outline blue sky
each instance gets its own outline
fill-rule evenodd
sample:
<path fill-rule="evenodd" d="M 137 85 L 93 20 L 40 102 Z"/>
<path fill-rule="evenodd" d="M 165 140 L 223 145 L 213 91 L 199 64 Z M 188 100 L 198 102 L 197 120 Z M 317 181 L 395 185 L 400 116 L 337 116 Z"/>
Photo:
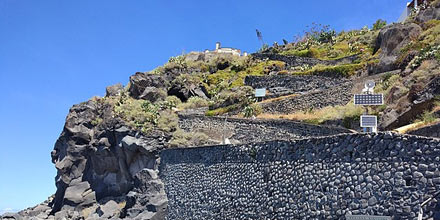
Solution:
<path fill-rule="evenodd" d="M 337 30 L 347 30 L 370 25 L 380 18 L 393 22 L 397 20 L 406 3 L 401 0 L 317 0 L 313 1 L 273 0 L 269 1 L 255 0 L 223 0 L 219 1 L 195 0 L 156 1 L 148 0 L 77 0 L 73 1 L 47 0 L 0 0 L 0 172 L 0 211 L 7 209 L 17 210 L 38 204 L 55 192 L 54 178 L 57 172 L 50 160 L 50 153 L 57 138 L 62 130 L 65 118 L 72 105 L 86 100 L 95 95 L 104 96 L 106 86 L 118 83 L 127 84 L 129 76 L 137 71 L 148 71 L 166 62 L 168 58 L 185 52 L 212 49 L 219 40 L 225 46 L 235 47 L 250 52 L 255 52 L 260 46 L 254 30 L 260 29 L 266 42 L 282 42 L 282 38 L 292 41 L 294 36 L 300 33 L 313 22 L 330 25 Z"/>

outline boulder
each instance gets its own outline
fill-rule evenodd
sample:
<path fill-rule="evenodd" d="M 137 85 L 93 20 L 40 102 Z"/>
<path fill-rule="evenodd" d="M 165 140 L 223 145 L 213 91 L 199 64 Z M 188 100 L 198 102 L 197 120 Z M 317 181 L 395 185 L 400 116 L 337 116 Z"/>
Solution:
<path fill-rule="evenodd" d="M 141 99 L 148 100 L 152 102 L 157 102 L 155 101 L 164 100 L 167 96 L 167 92 L 162 89 L 154 87 L 146 87 L 143 92 L 138 98 Z"/>
<path fill-rule="evenodd" d="M 1 217 L 0 215 L 0 219 L 5 220 L 22 220 L 23 218 L 23 217 L 16 213 L 7 213 L 3 214 Z"/>
<path fill-rule="evenodd" d="M 423 10 L 419 12 L 415 19 L 418 22 L 423 23 L 434 19 L 439 20 L 440 18 L 440 7 L 432 7 Z"/>
<path fill-rule="evenodd" d="M 121 210 L 121 206 L 116 202 L 112 200 L 109 201 L 103 205 L 102 205 L 97 209 L 97 213 L 98 213 L 101 219 L 113 219 L 119 217 Z"/>
<path fill-rule="evenodd" d="M 203 85 L 198 85 L 190 83 L 186 84 L 181 84 L 175 83 L 168 92 L 168 95 L 173 95 L 177 97 L 183 101 L 187 101 L 190 97 L 197 96 L 206 99 L 208 99 L 208 93 L 206 89 Z"/>
<path fill-rule="evenodd" d="M 106 87 L 106 97 L 115 96 L 117 96 L 122 90 L 123 92 L 123 88 L 122 84 L 119 83 L 111 86 Z"/>
<path fill-rule="evenodd" d="M 374 51 L 377 52 L 380 48 L 381 52 L 379 57 L 380 61 L 374 68 L 370 69 L 370 72 L 378 73 L 383 72 L 390 71 L 398 68 L 398 65 L 395 63 L 397 59 L 402 48 L 412 40 L 410 39 L 414 39 L 421 33 L 422 29 L 419 25 L 413 23 L 407 24 L 402 24 L 399 23 L 388 26 L 381 30 L 376 40 L 375 45 Z"/>
<path fill-rule="evenodd" d="M 398 112 L 395 110 L 390 110 L 384 113 L 381 118 L 380 128 L 390 130 L 405 125 L 409 123 L 415 119 L 421 114 L 428 109 L 432 108 L 433 103 L 435 99 L 440 93 L 440 77 L 435 77 L 420 91 L 416 92 L 413 94 L 408 94 L 408 98 L 411 102 L 406 105 L 408 106 L 400 106 L 403 110 Z"/>
<path fill-rule="evenodd" d="M 78 204 L 85 205 L 89 205 L 95 203 L 96 201 L 95 193 L 90 189 L 90 184 L 87 182 L 78 182 L 80 183 L 73 184 L 68 187 L 66 189 L 64 197 L 65 203 L 69 204 L 80 205 Z"/>
<path fill-rule="evenodd" d="M 141 72 L 138 72 L 131 76 L 130 75 L 129 82 L 130 82 L 129 91 L 130 96 L 137 99 L 143 94 L 145 89 L 148 87 L 152 87 L 166 89 L 169 87 L 168 82 L 165 78 L 164 76 L 156 74 L 145 73 Z"/>

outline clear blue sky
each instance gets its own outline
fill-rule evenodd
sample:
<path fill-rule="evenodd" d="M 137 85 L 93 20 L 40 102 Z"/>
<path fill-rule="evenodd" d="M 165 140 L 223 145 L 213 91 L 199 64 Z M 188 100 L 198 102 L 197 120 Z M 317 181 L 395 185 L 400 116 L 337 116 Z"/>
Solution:
<path fill-rule="evenodd" d="M 212 49 L 216 41 L 221 41 L 223 45 L 234 47 L 250 52 L 257 50 L 260 46 L 255 33 L 256 27 L 261 31 L 266 42 L 282 41 L 283 37 L 289 41 L 313 22 L 330 25 L 337 30 L 347 30 L 370 25 L 379 18 L 395 22 L 406 4 L 404 0 L 317 0 L 313 1 L 271 0 L 223 0 L 219 1 L 195 0 L 154 1 L 150 0 L 79 0 L 71 1 L 49 0 L 0 0 L 0 186 L 0 211 L 7 209 L 17 210 L 38 204 L 55 192 L 54 178 L 57 172 L 50 160 L 50 153 L 56 140 L 62 129 L 66 115 L 72 105 L 86 100 L 95 95 L 104 96 L 106 86 L 118 83 L 126 84 L 130 75 L 137 71 L 147 71 L 166 62 L 169 57 L 195 50 Z"/>

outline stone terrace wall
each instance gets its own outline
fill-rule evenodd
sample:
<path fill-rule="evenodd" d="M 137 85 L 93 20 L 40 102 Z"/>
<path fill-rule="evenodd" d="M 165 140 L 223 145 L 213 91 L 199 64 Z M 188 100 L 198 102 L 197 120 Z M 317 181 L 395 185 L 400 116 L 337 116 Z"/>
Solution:
<path fill-rule="evenodd" d="M 440 189 L 440 140 L 413 136 L 400 136 L 390 133 L 381 133 L 376 135 L 356 134 L 291 141 L 278 141 L 236 146 L 231 145 L 185 149 L 171 149 L 161 152 L 160 176 L 164 183 L 168 199 L 168 219 L 345 219 L 345 214 L 360 214 L 392 216 L 396 219 L 414 219 L 422 201 Z M 434 209 L 435 203 L 431 203 L 425 209 L 426 216 L 439 215 L 439 211 Z"/>
<path fill-rule="evenodd" d="M 265 113 L 280 114 L 287 114 L 292 113 L 298 111 L 302 111 L 310 109 L 319 109 L 328 106 L 342 105 L 346 105 L 349 101 L 353 99 L 352 89 L 354 84 L 350 82 L 347 82 L 337 87 L 320 91 L 315 91 L 307 93 L 302 95 L 291 97 L 284 99 L 272 102 L 262 103 L 261 105 Z"/>
<path fill-rule="evenodd" d="M 314 58 L 304 57 L 290 56 L 286 56 L 278 54 L 268 53 L 255 53 L 251 55 L 258 59 L 263 59 L 276 60 L 285 62 L 288 66 L 295 66 L 308 65 L 313 66 L 318 64 L 327 65 L 335 65 L 352 63 L 354 61 L 358 58 L 358 55 L 355 55 L 335 60 L 322 60 Z"/>
<path fill-rule="evenodd" d="M 227 118 L 225 122 L 225 117 L 213 117 L 197 116 L 193 115 L 187 116 L 179 115 L 179 127 L 187 131 L 194 131 L 211 133 L 209 136 L 212 136 L 212 133 L 219 135 L 219 139 L 223 129 L 226 129 L 227 138 L 231 139 L 232 143 L 249 143 L 266 141 L 271 140 L 287 140 L 294 139 L 317 136 L 325 136 L 352 132 L 347 129 L 341 128 L 336 128 L 328 126 L 320 126 L 284 120 L 257 120 L 247 119 Z"/>
<path fill-rule="evenodd" d="M 414 135 L 424 136 L 429 137 L 435 137 L 440 138 L 440 123 L 438 123 L 436 124 L 420 128 L 416 130 L 409 132 L 409 134 Z"/>
<path fill-rule="evenodd" d="M 281 87 L 288 88 L 294 92 L 304 92 L 312 90 L 321 89 L 319 90 L 326 89 L 338 86 L 348 81 L 347 79 L 343 78 L 327 77 L 323 76 L 311 75 L 300 76 L 288 75 L 274 75 L 270 76 L 246 76 L 245 80 L 245 84 L 254 88 L 268 88 Z"/>

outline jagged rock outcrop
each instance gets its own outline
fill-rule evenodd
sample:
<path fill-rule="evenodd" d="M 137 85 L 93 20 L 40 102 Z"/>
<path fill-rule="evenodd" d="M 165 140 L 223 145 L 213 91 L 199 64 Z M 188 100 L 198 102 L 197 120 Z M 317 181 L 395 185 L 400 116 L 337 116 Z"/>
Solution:
<path fill-rule="evenodd" d="M 157 88 L 168 89 L 170 85 L 169 86 L 169 81 L 163 75 L 146 73 L 140 72 L 138 72 L 131 76 L 129 80 L 130 84 L 129 91 L 131 97 L 139 99 L 141 95 L 143 95 L 146 88 L 152 88 L 150 87 Z"/>
<path fill-rule="evenodd" d="M 431 108 L 434 102 L 436 97 L 440 96 L 440 77 L 438 76 L 430 81 L 422 90 L 412 95 L 410 93 L 408 98 L 410 99 L 408 104 L 403 110 L 399 112 L 393 109 L 390 109 L 386 112 L 384 114 L 380 124 L 381 128 L 389 130 L 408 124 L 415 119 L 425 111 Z"/>
<path fill-rule="evenodd" d="M 129 92 L 130 96 L 136 99 L 143 99 L 148 100 L 152 102 L 163 99 L 168 95 L 173 95 L 178 97 L 183 101 L 187 100 L 193 96 L 198 96 L 204 98 L 208 98 L 208 93 L 204 86 L 194 82 L 186 80 L 175 80 L 181 73 L 171 73 L 167 75 L 163 74 L 163 75 L 148 73 L 138 72 L 131 76 L 130 77 L 130 83 Z"/>
<path fill-rule="evenodd" d="M 183 101 L 187 101 L 190 97 L 197 96 L 206 99 L 209 97 L 207 95 L 208 93 L 206 89 L 203 85 L 191 83 L 192 82 L 185 82 L 177 83 L 179 82 L 174 82 L 172 86 L 168 92 L 169 95 L 172 95 L 177 97 Z"/>
<path fill-rule="evenodd" d="M 111 86 L 106 87 L 106 97 L 115 96 L 119 95 L 122 90 L 123 92 L 123 88 L 124 89 L 122 84 L 119 83 Z"/>
<path fill-rule="evenodd" d="M 395 63 L 398 57 L 400 50 L 413 39 L 415 39 L 421 33 L 422 29 L 420 26 L 414 23 L 404 24 L 397 23 L 392 25 L 388 26 L 381 30 L 376 40 L 374 51 L 376 52 L 380 50 L 381 52 L 379 56 L 380 62 L 369 70 L 370 72 L 377 73 L 389 71 L 399 68 L 399 66 Z"/>
<path fill-rule="evenodd" d="M 430 20 L 435 19 L 439 20 L 440 18 L 440 5 L 438 2 L 434 7 L 430 7 L 423 10 L 419 12 L 417 16 L 415 18 L 416 21 L 422 23 L 426 22 Z"/>
<path fill-rule="evenodd" d="M 38 216 L 42 219 L 48 218 L 63 219 L 101 219 L 116 218 L 139 219 L 156 219 L 165 212 L 167 201 L 161 181 L 157 178 L 158 154 L 170 137 L 166 134 L 158 131 L 153 131 L 149 134 L 145 135 L 128 127 L 120 120 L 113 118 L 110 105 L 93 101 L 88 101 L 72 107 L 66 119 L 65 126 L 52 152 L 52 160 L 58 171 L 56 179 L 57 192 L 52 200 L 43 209 L 41 205 L 23 214 L 24 217 Z M 101 124 L 95 125 L 93 121 L 98 117 L 103 119 Z M 50 216 L 44 216 L 50 212 Z"/>

